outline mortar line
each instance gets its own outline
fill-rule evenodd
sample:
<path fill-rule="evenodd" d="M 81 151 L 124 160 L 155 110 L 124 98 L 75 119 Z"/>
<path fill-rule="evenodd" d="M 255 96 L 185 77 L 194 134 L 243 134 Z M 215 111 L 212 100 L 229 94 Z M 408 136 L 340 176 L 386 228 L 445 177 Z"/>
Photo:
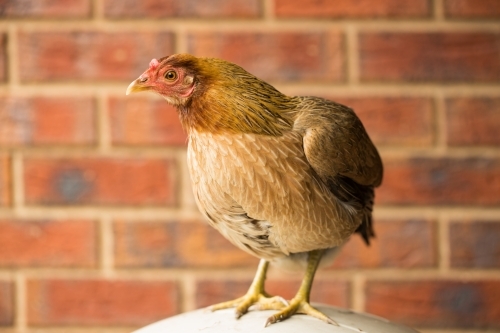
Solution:
<path fill-rule="evenodd" d="M 433 146 L 423 147 L 415 147 L 403 145 L 399 146 L 395 145 L 379 145 L 378 149 L 384 159 L 416 158 L 417 157 L 433 159 L 446 158 L 476 158 L 480 157 L 496 159 L 500 157 L 500 148 L 492 147 L 454 147 L 445 149 Z M 95 149 L 90 149 L 87 147 L 56 147 L 36 148 L 29 147 L 16 149 L 15 153 L 24 155 L 24 157 L 49 159 L 70 158 L 78 160 L 84 158 L 93 158 L 97 159 L 103 157 L 103 153 Z M 147 146 L 141 146 L 139 147 L 118 147 L 106 152 L 105 156 L 111 158 L 157 160 L 175 161 L 175 157 L 182 151 L 175 148 Z M 12 149 L 0 147 L 0 153 L 11 153 Z"/>
<path fill-rule="evenodd" d="M 15 316 L 14 314 L 15 328 L 20 332 L 24 332 L 27 327 L 27 303 L 26 280 L 25 276 L 21 273 L 16 273 L 15 278 Z"/>
<path fill-rule="evenodd" d="M 52 279 L 54 278 L 64 280 L 91 280 L 95 279 L 100 280 L 112 279 L 116 280 L 125 281 L 143 280 L 148 281 L 165 281 L 174 282 L 183 277 L 186 271 L 181 269 L 158 269 L 143 267 L 139 268 L 115 270 L 108 275 L 104 275 L 102 271 L 98 269 L 80 268 L 24 268 L 18 269 L 18 273 L 24 275 L 26 279 Z M 11 270 L 5 269 L 0 269 L 0 277 L 11 275 Z M 211 274 L 213 272 L 207 271 L 203 275 Z"/>
<path fill-rule="evenodd" d="M 112 276 L 114 271 L 114 243 L 112 227 L 112 219 L 106 216 L 99 219 L 99 260 L 98 260 L 100 268 L 103 274 L 103 276 L 108 278 Z"/>
<path fill-rule="evenodd" d="M 275 22 L 276 18 L 274 8 L 274 1 L 272 0 L 263 0 L 261 1 L 262 9 L 261 7 L 262 13 L 262 19 L 266 22 Z"/>
<path fill-rule="evenodd" d="M 439 213 L 438 224 L 438 232 L 437 234 L 439 242 L 438 244 L 439 266 L 439 271 L 445 273 L 450 270 L 450 256 L 451 248 L 450 250 L 449 229 L 450 224 L 449 222 L 449 218 L 445 212 Z"/>
<path fill-rule="evenodd" d="M 188 53 L 188 35 L 186 31 L 183 27 L 179 27 L 175 29 L 174 36 L 174 52 L 177 53 Z"/>
<path fill-rule="evenodd" d="M 108 105 L 107 104 L 107 99 L 105 93 L 101 92 L 97 94 L 95 99 L 96 103 L 97 123 L 93 126 L 95 126 L 95 132 L 97 136 L 97 147 L 99 153 L 107 153 L 111 148 L 111 134 Z"/>
<path fill-rule="evenodd" d="M 386 146 L 380 146 L 379 151 L 383 158 L 414 158 L 418 157 L 434 159 L 435 158 L 481 158 L 481 157 L 494 159 L 499 157 L 499 150 L 495 148 L 492 149 L 487 147 L 467 148 L 448 148 L 444 149 L 439 147 L 422 149 L 414 148 L 414 151 L 408 151 L 408 147 L 403 146 L 399 147 L 394 146 L 390 147 Z"/>
<path fill-rule="evenodd" d="M 0 201 L 4 201 L 6 203 L 5 207 L 1 207 L 9 212 L 14 205 L 14 192 L 15 194 L 14 185 L 15 187 L 13 178 L 14 172 L 14 166 L 13 157 L 7 153 L 0 153 L 0 158 L 3 158 L 3 161 L 0 162 L 0 174 L 4 173 L 5 177 L 1 176 L 2 181 L 4 178 L 7 182 L 0 184 Z"/>
<path fill-rule="evenodd" d="M 196 294 L 196 280 L 192 274 L 187 273 L 183 277 L 180 282 L 181 295 L 180 300 L 181 298 L 181 311 L 184 312 L 191 311 L 196 309 L 196 300 L 195 302 Z"/>
<path fill-rule="evenodd" d="M 433 0 L 433 14 L 435 22 L 444 22 L 444 5 L 443 0 Z"/>
<path fill-rule="evenodd" d="M 173 202 L 170 206 L 182 211 L 183 205 L 183 194 L 184 190 L 183 185 L 184 185 L 183 178 L 184 176 L 180 166 L 181 161 L 178 156 L 178 152 L 172 153 L 171 159 L 173 160 L 173 164 L 169 170 L 170 183 L 173 184 L 170 188 L 172 197 L 174 198 Z"/>
<path fill-rule="evenodd" d="M 179 222 L 187 222 L 200 220 L 201 216 L 199 212 L 194 209 L 190 211 L 176 210 L 164 210 L 155 208 L 139 207 L 124 210 L 119 208 L 115 209 L 103 208 L 98 206 L 81 208 L 67 207 L 59 206 L 48 208 L 32 206 L 23 208 L 22 212 L 16 212 L 9 209 L 0 209 L 0 217 L 5 218 L 42 219 L 40 218 L 63 219 L 73 217 L 83 219 L 99 219 L 102 213 L 108 215 L 112 218 L 129 220 L 130 219 L 145 221 L 154 221 L 160 219 L 167 221 L 175 220 Z"/>
<path fill-rule="evenodd" d="M 14 152 L 31 157 L 52 159 L 63 158 L 73 158 L 77 159 L 86 158 L 98 158 L 103 156 L 103 153 L 94 147 L 82 146 L 49 146 L 32 148 L 34 147 L 17 148 Z M 175 160 L 174 157 L 179 148 L 173 147 L 152 146 L 124 147 L 122 146 L 107 150 L 105 155 L 108 157 L 136 159 L 154 159 Z M 0 152 L 12 152 L 12 148 L 6 148 L 0 147 Z"/>
<path fill-rule="evenodd" d="M 354 274 L 351 284 L 351 307 L 354 311 L 361 312 L 365 312 L 365 293 L 366 277 L 362 274 Z"/>
<path fill-rule="evenodd" d="M 376 218 L 383 218 L 387 219 L 392 217 L 396 218 L 407 217 L 417 217 L 433 219 L 437 220 L 442 212 L 446 212 L 447 216 L 451 218 L 460 218 L 462 217 L 471 219 L 472 218 L 496 218 L 500 216 L 500 210 L 497 208 L 485 208 L 480 206 L 476 207 L 442 207 L 422 206 L 408 207 L 386 206 L 375 207 L 374 213 Z"/>
<path fill-rule="evenodd" d="M 56 206 L 52 206 L 48 208 L 43 206 L 25 206 L 22 211 L 18 214 L 7 208 L 0 210 L 0 216 L 10 217 L 15 216 L 29 219 L 39 217 L 54 218 L 58 218 L 62 219 L 71 217 L 75 217 L 93 219 L 99 219 L 103 214 L 113 218 L 141 220 L 157 220 L 159 216 L 165 221 L 175 220 L 184 221 L 200 220 L 201 216 L 197 209 L 194 208 L 188 211 L 181 209 L 172 209 L 157 207 L 105 207 L 97 205 L 93 206 L 75 207 L 60 205 Z M 380 205 L 375 208 L 374 214 L 376 219 L 403 218 L 420 218 L 437 219 L 439 213 L 445 211 L 448 216 L 454 218 L 458 218 L 462 217 L 470 219 L 476 218 L 481 219 L 497 219 L 500 215 L 500 209 L 496 207 L 484 207 L 480 206 L 474 207 L 434 206 L 427 205 L 410 207 L 392 205 Z"/>
<path fill-rule="evenodd" d="M 354 86 L 359 84 L 359 60 L 358 37 L 358 31 L 354 25 L 349 24 L 346 28 L 345 33 L 346 38 L 345 42 L 346 48 L 346 56 L 347 82 L 349 86 Z"/>
<path fill-rule="evenodd" d="M 431 21 L 425 18 L 410 21 L 392 20 L 368 20 L 364 19 L 334 20 L 302 19 L 304 20 L 288 19 L 271 20 L 261 19 L 237 19 L 201 20 L 186 18 L 168 18 L 168 29 L 166 29 L 165 20 L 140 20 L 132 19 L 92 21 L 84 20 L 50 21 L 42 21 L 33 19 L 11 20 L 0 22 L 0 29 L 6 29 L 9 25 L 16 24 L 24 30 L 38 32 L 46 31 L 77 30 L 86 31 L 121 32 L 125 31 L 142 32 L 167 31 L 175 29 L 181 26 L 190 31 L 199 32 L 210 30 L 224 32 L 237 30 L 251 32 L 264 32 L 295 31 L 310 32 L 336 29 L 340 30 L 345 28 L 346 24 L 356 24 L 360 30 L 369 31 L 414 32 L 447 31 L 452 32 L 485 31 L 500 32 L 500 26 L 495 20 L 479 21 L 454 21 L 450 20 L 436 21 Z M 97 9 L 95 15 L 101 15 Z"/>
<path fill-rule="evenodd" d="M 10 91 L 15 90 L 19 85 L 20 78 L 19 75 L 19 58 L 17 54 L 18 45 L 17 36 L 17 32 L 18 30 L 16 24 L 9 24 L 7 27 L 7 44 L 6 57 L 7 55 L 6 65 L 8 85 L 7 86 Z"/>
<path fill-rule="evenodd" d="M 24 208 L 24 190 L 23 167 L 23 157 L 22 153 L 18 152 L 14 152 L 12 155 L 11 166 L 11 177 L 12 185 L 11 183 L 12 197 L 12 206 L 13 210 L 16 215 L 20 214 Z"/>
<path fill-rule="evenodd" d="M 104 9 L 102 5 L 101 5 L 103 2 L 99 0 L 92 0 L 91 3 L 91 17 L 93 25 L 99 24 L 100 23 L 105 22 L 104 17 Z"/>
<path fill-rule="evenodd" d="M 440 89 L 436 89 L 436 92 L 434 98 L 435 117 L 435 121 L 436 147 L 444 152 L 448 151 L 447 142 L 447 131 L 446 110 L 444 98 L 442 91 Z"/>
<path fill-rule="evenodd" d="M 442 85 L 438 83 L 429 82 L 424 84 L 416 84 L 408 82 L 364 82 L 356 86 L 351 86 L 347 85 L 343 82 L 333 83 L 324 83 L 318 82 L 314 83 L 286 82 L 282 82 L 271 80 L 267 80 L 270 84 L 287 93 L 295 91 L 299 93 L 313 92 L 317 95 L 329 95 L 350 94 L 362 96 L 364 95 L 425 96 L 433 95 L 438 88 L 445 96 L 475 96 L 475 95 L 496 97 L 500 96 L 500 83 L 479 83 L 475 82 L 450 84 Z M 124 97 L 124 86 L 130 82 L 116 83 L 108 83 L 104 82 L 92 84 L 84 83 L 80 85 L 76 82 L 69 81 L 69 82 L 58 83 L 24 84 L 21 89 L 16 89 L 15 94 L 21 96 L 37 96 L 41 95 L 57 97 L 64 96 L 79 96 L 92 97 L 100 92 L 111 97 Z M 7 85 L 0 87 L 0 95 L 6 95 L 12 92 Z"/>
<path fill-rule="evenodd" d="M 399 268 L 388 268 L 384 267 L 374 268 L 360 268 L 349 269 L 327 269 L 321 271 L 321 280 L 347 280 L 352 279 L 355 275 L 362 274 L 366 280 L 391 280 L 414 281 L 424 279 L 462 281 L 484 281 L 500 278 L 500 269 L 451 269 L 446 272 L 442 272 L 435 268 L 416 268 L 409 270 L 403 267 Z M 255 271 L 254 267 L 242 268 L 207 268 L 201 267 L 181 268 L 138 267 L 133 269 L 123 268 L 114 270 L 113 279 L 126 281 L 135 280 L 158 281 L 178 281 L 188 275 L 192 275 L 196 278 L 210 279 L 216 281 L 226 281 L 229 276 L 231 280 L 251 281 Z M 43 279 L 52 278 L 84 280 L 89 279 L 104 279 L 101 270 L 91 270 L 87 268 L 20 268 L 16 270 L 28 279 L 32 278 Z M 269 275 L 269 280 L 297 281 L 297 275 L 282 274 L 272 269 Z M 0 269 L 0 277 L 9 277 L 12 273 L 12 269 Z"/>

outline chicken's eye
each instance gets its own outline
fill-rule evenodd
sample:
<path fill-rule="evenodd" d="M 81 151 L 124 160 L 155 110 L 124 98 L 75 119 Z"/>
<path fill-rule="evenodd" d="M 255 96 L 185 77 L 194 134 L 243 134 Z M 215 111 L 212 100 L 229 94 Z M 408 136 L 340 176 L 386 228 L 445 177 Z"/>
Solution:
<path fill-rule="evenodd" d="M 164 75 L 164 76 L 167 80 L 172 81 L 176 79 L 177 79 L 177 73 L 175 71 L 171 70 L 169 71 L 167 71 Z"/>

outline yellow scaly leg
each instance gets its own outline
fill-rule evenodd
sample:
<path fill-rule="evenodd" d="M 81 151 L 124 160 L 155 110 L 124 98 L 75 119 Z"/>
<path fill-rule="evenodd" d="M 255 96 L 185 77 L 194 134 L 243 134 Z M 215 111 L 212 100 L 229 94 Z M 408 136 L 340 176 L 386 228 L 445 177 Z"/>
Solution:
<path fill-rule="evenodd" d="M 245 314 L 252 305 L 257 305 L 258 309 L 265 310 L 269 309 L 278 310 L 283 308 L 289 304 L 282 298 L 277 296 L 272 297 L 264 291 L 264 285 L 269 262 L 263 259 L 261 259 L 254 279 L 247 293 L 242 297 L 229 301 L 217 304 L 210 307 L 212 311 L 229 308 L 236 307 L 236 318 L 239 318 Z"/>
<path fill-rule="evenodd" d="M 268 318 L 266 323 L 266 327 L 274 323 L 285 320 L 297 313 L 306 314 L 319 319 L 333 325 L 338 325 L 335 321 L 311 306 L 309 302 L 311 289 L 314 276 L 324 251 L 324 250 L 309 251 L 308 258 L 308 264 L 304 278 L 298 291 L 294 298 L 290 301 L 288 305 L 279 312 Z"/>

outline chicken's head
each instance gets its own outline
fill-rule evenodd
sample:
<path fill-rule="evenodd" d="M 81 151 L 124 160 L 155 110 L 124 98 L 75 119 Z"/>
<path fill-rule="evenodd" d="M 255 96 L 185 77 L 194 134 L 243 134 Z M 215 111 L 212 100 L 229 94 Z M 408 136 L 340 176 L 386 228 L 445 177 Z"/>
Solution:
<path fill-rule="evenodd" d="M 174 55 L 158 59 L 152 59 L 147 70 L 128 86 L 126 93 L 128 95 L 133 92 L 148 91 L 156 92 L 166 99 L 169 103 L 178 106 L 185 105 L 196 89 L 195 72 L 195 66 L 196 58 L 188 55 Z"/>

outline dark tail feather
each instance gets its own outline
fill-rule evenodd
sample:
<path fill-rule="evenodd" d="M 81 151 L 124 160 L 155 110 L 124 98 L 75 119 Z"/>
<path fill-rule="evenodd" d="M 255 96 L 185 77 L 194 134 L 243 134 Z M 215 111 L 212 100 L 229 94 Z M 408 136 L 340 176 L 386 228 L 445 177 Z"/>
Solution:
<path fill-rule="evenodd" d="M 370 245 L 370 238 L 374 238 L 375 234 L 373 229 L 372 208 L 373 210 L 374 191 L 372 187 L 371 190 L 365 201 L 365 209 L 364 216 L 362 222 L 355 232 L 360 233 L 363 239 L 367 245 Z"/>
<path fill-rule="evenodd" d="M 366 213 L 361 224 L 356 230 L 355 232 L 360 233 L 361 236 L 367 245 L 370 245 L 370 238 L 374 238 L 375 234 L 373 228 L 373 224 L 371 212 L 370 213 Z"/>
<path fill-rule="evenodd" d="M 363 210 L 363 217 L 362 222 L 355 232 L 360 233 L 367 245 L 370 245 L 370 238 L 376 237 L 373 230 L 372 215 L 372 210 L 374 202 L 374 190 L 373 186 L 361 185 L 346 176 L 339 175 L 326 181 L 327 184 L 332 193 L 341 201 L 350 205 L 357 210 Z"/>

